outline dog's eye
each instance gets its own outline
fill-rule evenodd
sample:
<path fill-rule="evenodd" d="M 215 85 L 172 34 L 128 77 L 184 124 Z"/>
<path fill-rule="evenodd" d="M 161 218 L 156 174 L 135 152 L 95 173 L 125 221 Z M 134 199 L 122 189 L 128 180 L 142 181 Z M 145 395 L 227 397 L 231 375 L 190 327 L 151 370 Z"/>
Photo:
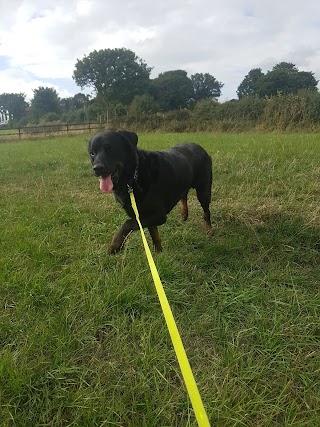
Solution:
<path fill-rule="evenodd" d="M 95 154 L 93 150 L 90 151 L 90 156 L 93 157 L 94 157 Z"/>

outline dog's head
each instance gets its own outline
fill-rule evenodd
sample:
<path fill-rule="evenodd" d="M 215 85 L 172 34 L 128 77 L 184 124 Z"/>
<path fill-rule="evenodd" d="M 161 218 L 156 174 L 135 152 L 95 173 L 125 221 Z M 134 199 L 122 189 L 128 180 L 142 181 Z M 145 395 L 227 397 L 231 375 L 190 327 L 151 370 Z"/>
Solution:
<path fill-rule="evenodd" d="M 112 132 L 106 131 L 93 136 L 88 145 L 88 149 L 92 164 L 92 167 L 95 175 L 100 178 L 100 189 L 104 192 L 111 192 L 116 184 L 117 185 L 121 178 L 129 179 L 133 177 L 136 166 L 136 148 L 138 141 L 138 137 L 134 132 L 120 131 Z"/>

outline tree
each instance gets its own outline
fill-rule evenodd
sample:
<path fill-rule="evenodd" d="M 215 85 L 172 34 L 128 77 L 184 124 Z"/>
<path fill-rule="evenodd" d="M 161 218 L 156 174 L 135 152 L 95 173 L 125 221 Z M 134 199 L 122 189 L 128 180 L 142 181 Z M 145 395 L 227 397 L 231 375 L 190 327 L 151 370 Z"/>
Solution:
<path fill-rule="evenodd" d="M 25 100 L 26 96 L 24 93 L 4 93 L 0 95 L 0 112 L 5 115 L 9 117 L 9 122 L 18 122 L 26 115 L 28 104 Z"/>
<path fill-rule="evenodd" d="M 299 90 L 304 89 L 316 91 L 318 82 L 315 78 L 312 72 L 299 71 L 297 67 L 294 64 L 282 62 L 273 67 L 272 71 L 267 72 L 266 74 L 259 79 L 256 89 L 257 93 L 260 97 L 277 95 L 279 93 L 284 94 L 295 93 Z"/>
<path fill-rule="evenodd" d="M 286 62 L 280 62 L 273 67 L 272 71 L 277 71 L 279 70 L 284 71 L 288 73 L 295 73 L 299 72 L 299 70 L 296 66 L 295 64 Z"/>
<path fill-rule="evenodd" d="M 202 74 L 204 73 L 197 73 L 191 76 L 191 80 L 193 85 L 194 95 L 194 99 L 197 101 L 203 99 L 216 99 L 221 96 L 221 89 L 224 85 L 222 83 L 216 80 L 216 78 L 208 73 Z"/>
<path fill-rule="evenodd" d="M 289 75 L 287 71 L 279 69 L 267 72 L 259 81 L 256 88 L 257 94 L 260 97 L 270 96 L 274 96 L 280 93 L 285 94 L 289 93 L 293 91 L 292 82 Z"/>
<path fill-rule="evenodd" d="M 31 116 L 33 120 L 38 121 L 42 117 L 49 113 L 55 113 L 60 114 L 60 100 L 57 92 L 54 88 L 46 87 L 41 87 L 33 90 L 34 96 L 31 102 L 31 106 L 30 110 Z"/>
<path fill-rule="evenodd" d="M 257 86 L 258 82 L 264 74 L 260 68 L 253 68 L 255 69 L 251 69 L 240 84 L 237 90 L 237 94 L 239 99 L 246 96 L 253 96 L 257 94 Z"/>
<path fill-rule="evenodd" d="M 315 79 L 314 74 L 315 73 L 310 72 L 300 71 L 293 77 L 295 89 L 295 91 L 297 91 L 301 89 L 306 89 L 314 91 L 317 91 L 317 85 L 319 81 Z"/>
<path fill-rule="evenodd" d="M 95 92 L 97 97 L 96 101 L 105 112 L 113 105 L 120 103 L 125 105 L 129 105 L 135 95 L 143 94 L 147 90 L 151 68 L 147 66 L 145 62 L 130 50 L 122 48 L 123 49 L 106 49 L 92 52 L 87 56 L 85 55 L 83 59 L 77 61 L 73 75 L 73 79 L 81 88 L 88 87 L 92 88 Z"/>
<path fill-rule="evenodd" d="M 75 109 L 85 109 L 88 105 L 90 101 L 90 97 L 91 96 L 80 93 L 78 93 L 72 97 L 68 97 L 60 99 L 60 105 L 63 112 L 65 113 Z"/>
<path fill-rule="evenodd" d="M 193 96 L 193 85 L 191 79 L 187 77 L 187 72 L 183 70 L 174 70 L 162 73 L 156 78 L 151 81 L 150 91 L 155 100 L 159 105 L 161 111 L 168 111 L 186 107 Z"/>
<path fill-rule="evenodd" d="M 90 100 L 90 95 L 86 95 L 82 93 L 78 93 L 72 97 L 72 104 L 73 108 L 77 109 L 86 107 L 88 104 Z"/>
<path fill-rule="evenodd" d="M 60 98 L 60 103 L 61 109 L 63 113 L 66 113 L 72 110 L 73 108 L 73 97 L 66 97 L 61 99 Z"/>

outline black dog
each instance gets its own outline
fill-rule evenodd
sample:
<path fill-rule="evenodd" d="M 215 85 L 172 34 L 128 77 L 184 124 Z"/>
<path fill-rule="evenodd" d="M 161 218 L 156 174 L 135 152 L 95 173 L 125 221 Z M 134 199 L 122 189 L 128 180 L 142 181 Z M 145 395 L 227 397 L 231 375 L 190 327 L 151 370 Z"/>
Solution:
<path fill-rule="evenodd" d="M 111 132 L 107 131 L 96 135 L 90 140 L 88 148 L 95 175 L 100 178 L 100 188 L 104 193 L 113 191 L 116 199 L 123 207 L 131 219 L 126 221 L 114 237 L 108 252 L 114 254 L 121 249 L 126 238 L 131 231 L 139 229 L 130 201 L 128 188 L 133 188 L 142 226 L 148 227 L 156 252 L 161 252 L 162 248 L 157 226 L 164 224 L 169 213 L 179 200 L 181 201 L 181 213 L 184 221 L 188 216 L 187 196 L 190 188 L 196 188 L 197 197 L 204 211 L 205 230 L 210 233 L 212 228 L 210 218 L 209 206 L 211 198 L 212 172 L 212 165 L 211 158 L 203 148 L 193 143 L 183 143 L 163 151 L 150 151 L 137 149 L 138 137 L 134 132 L 123 131 Z"/>

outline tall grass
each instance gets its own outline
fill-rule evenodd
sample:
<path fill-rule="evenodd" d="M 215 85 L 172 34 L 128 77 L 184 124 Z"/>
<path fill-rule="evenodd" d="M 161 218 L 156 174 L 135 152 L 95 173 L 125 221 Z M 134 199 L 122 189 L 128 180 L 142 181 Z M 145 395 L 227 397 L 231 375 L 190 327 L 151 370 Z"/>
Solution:
<path fill-rule="evenodd" d="M 0 144 L 0 237 L 0 297 L 2 308 L 0 312 L 0 424 L 5 427 L 66 426 L 196 426 L 195 420 L 158 302 L 138 233 L 131 235 L 123 253 L 107 257 L 106 250 L 113 234 L 127 217 L 110 195 L 103 195 L 91 173 L 84 137 Z M 199 142 L 212 154 L 214 171 L 212 198 L 212 216 L 216 231 L 212 239 L 206 238 L 201 223 L 202 214 L 194 193 L 190 195 L 190 217 L 187 223 L 181 223 L 178 208 L 174 209 L 165 225 L 160 228 L 164 249 L 156 262 L 186 348 L 212 426 L 320 426 L 319 325 L 319 225 L 320 144 L 318 135 L 145 134 L 140 137 L 140 146 L 150 149 L 162 149 L 184 140 Z"/>

